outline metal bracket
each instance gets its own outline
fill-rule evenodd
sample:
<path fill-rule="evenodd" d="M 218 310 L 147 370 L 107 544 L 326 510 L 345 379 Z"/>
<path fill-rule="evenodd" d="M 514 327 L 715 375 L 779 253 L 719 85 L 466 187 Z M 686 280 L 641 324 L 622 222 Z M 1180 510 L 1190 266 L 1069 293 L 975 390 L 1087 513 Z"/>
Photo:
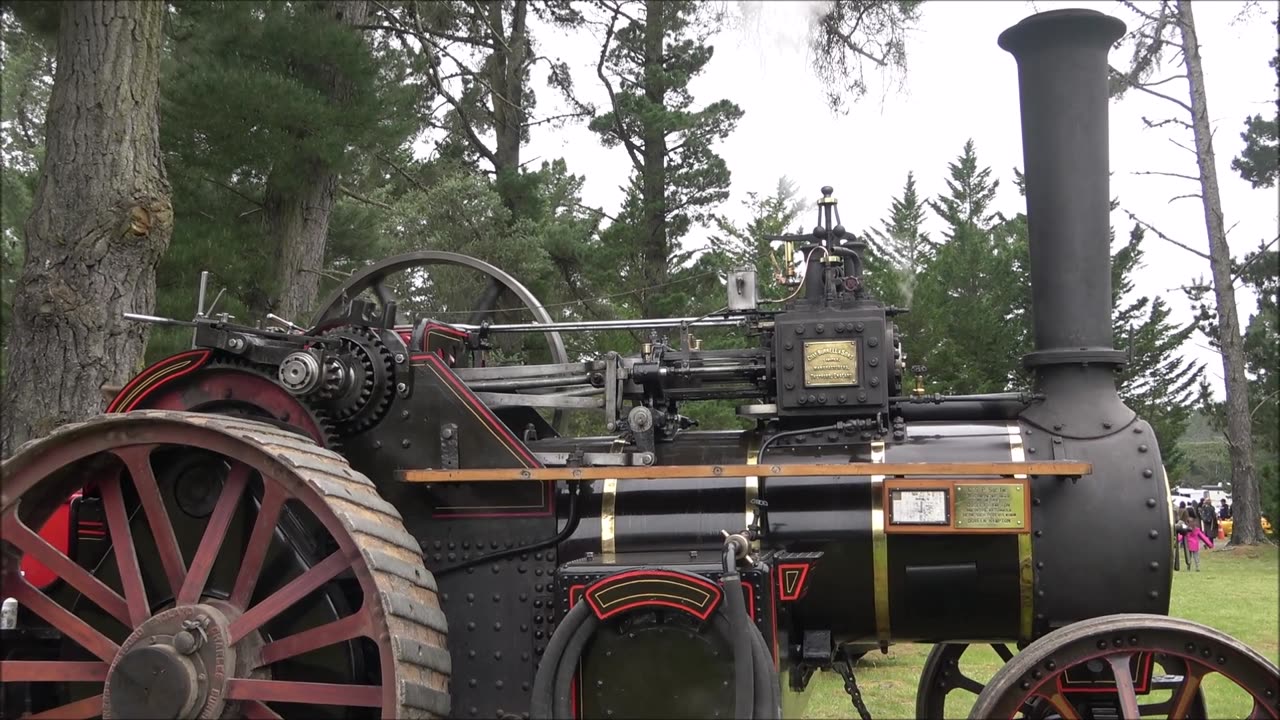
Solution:
<path fill-rule="evenodd" d="M 445 423 L 440 430 L 441 464 L 442 469 L 459 469 L 458 428 L 455 423 Z"/>
<path fill-rule="evenodd" d="M 597 466 L 617 467 L 632 466 L 651 466 L 654 461 L 654 454 L 648 452 L 632 453 L 628 452 L 614 453 L 586 452 L 581 453 L 559 452 L 540 452 L 534 454 L 542 464 L 549 467 L 565 467 L 569 465 L 571 460 L 578 461 L 584 467 Z"/>

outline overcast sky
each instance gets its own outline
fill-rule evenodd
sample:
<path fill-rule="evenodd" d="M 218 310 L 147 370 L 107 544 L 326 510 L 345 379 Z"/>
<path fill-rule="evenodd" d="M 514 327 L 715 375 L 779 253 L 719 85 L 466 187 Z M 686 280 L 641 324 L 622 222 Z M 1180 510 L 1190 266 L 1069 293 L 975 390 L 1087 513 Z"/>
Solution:
<path fill-rule="evenodd" d="M 746 113 L 733 134 L 717 148 L 733 173 L 732 195 L 721 211 L 741 220 L 746 192 L 770 193 L 783 174 L 797 183 L 805 197 L 815 199 L 822 184 L 834 185 L 845 226 L 857 231 L 879 223 L 909 172 L 914 170 L 921 193 L 931 198 L 945 191 L 946 166 L 972 137 L 980 160 L 1001 180 L 997 208 L 1011 215 L 1024 209 L 1012 180 L 1012 168 L 1022 166 L 1016 64 L 996 43 L 997 34 L 1033 12 L 1063 7 L 1091 7 L 1136 25 L 1133 14 L 1116 2 L 935 2 L 925 3 L 922 20 L 908 42 L 908 73 L 901 87 L 871 79 L 869 94 L 842 117 L 826 109 L 820 84 L 813 78 L 806 41 L 815 1 L 744 3 L 746 21 L 714 38 L 715 56 L 692 89 L 699 107 L 723 97 L 736 102 Z M 1238 151 L 1245 116 L 1274 109 L 1276 77 L 1267 65 L 1275 50 L 1274 5 L 1266 4 L 1247 20 L 1236 20 L 1244 4 L 1224 1 L 1195 3 L 1211 117 L 1215 126 L 1218 173 L 1227 225 L 1237 224 L 1229 237 L 1238 256 L 1276 235 L 1279 221 L 1276 190 L 1253 190 L 1229 168 Z M 1134 92 L 1111 105 L 1111 192 L 1125 207 L 1187 245 L 1208 250 L 1202 208 L 1197 200 L 1168 201 L 1170 197 L 1199 190 L 1186 180 L 1132 175 L 1145 169 L 1195 174 L 1194 157 L 1169 142 L 1171 137 L 1191 146 L 1190 134 L 1144 129 L 1141 117 L 1164 118 L 1181 111 L 1165 101 Z M 630 169 L 623 149 L 605 149 L 584 125 L 555 130 L 536 127 L 525 158 L 565 158 L 571 172 L 585 176 L 584 203 L 615 213 Z M 1190 318 L 1190 307 L 1177 287 L 1208 273 L 1207 262 L 1148 234 L 1146 265 L 1136 278 L 1139 292 L 1165 296 L 1181 321 Z M 540 35 L 543 52 L 569 61 L 579 91 L 602 108 L 608 101 L 593 72 L 598 47 L 586 38 L 558 38 L 546 32 Z M 1221 361 L 1200 337 L 1185 349 L 1206 363 L 1213 384 L 1221 386 Z M 1246 323 L 1255 301 L 1240 291 L 1241 321 Z M 1121 211 L 1111 218 L 1121 238 L 1132 225 Z M 694 228 L 688 242 L 701 246 L 710 230 Z M 539 116 L 550 110 L 551 91 L 540 91 Z M 1118 67 L 1128 58 L 1113 51 L 1111 61 Z M 939 233 L 937 219 L 930 217 L 930 231 Z M 1160 88 L 1174 92 L 1177 82 Z"/>

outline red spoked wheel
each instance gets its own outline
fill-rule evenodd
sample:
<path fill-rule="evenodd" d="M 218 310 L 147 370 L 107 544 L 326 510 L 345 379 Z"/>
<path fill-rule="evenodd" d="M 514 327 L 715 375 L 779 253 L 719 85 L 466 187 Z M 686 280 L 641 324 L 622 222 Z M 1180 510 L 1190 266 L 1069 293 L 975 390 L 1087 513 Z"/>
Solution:
<path fill-rule="evenodd" d="M 448 715 L 446 625 L 436 597 L 436 586 L 397 511 L 339 456 L 285 430 L 253 421 L 184 412 L 139 411 L 70 425 L 19 449 L 3 466 L 1 596 L 19 600 L 19 627 L 0 664 L 5 717 L 115 718 L 440 717 Z M 92 480 L 85 513 L 100 511 L 107 535 L 99 552 L 81 542 L 81 551 L 60 552 L 34 532 L 71 491 Z M 46 594 L 25 581 L 18 568 L 28 554 L 62 577 Z"/>
<path fill-rule="evenodd" d="M 1202 697 L 1201 690 L 1207 676 L 1219 673 L 1253 702 L 1247 718 L 1280 718 L 1280 671 L 1263 656 L 1229 636 L 1198 623 L 1164 616 L 1141 614 L 1120 614 L 1077 622 L 1041 637 L 1015 656 L 994 675 L 978 697 L 971 712 L 970 718 L 1003 718 L 1028 717 L 1074 719 L 1099 716 L 1126 718 L 1153 717 L 1177 718 L 1241 716 L 1213 705 L 1212 697 Z M 1170 671 L 1176 668 L 1178 681 L 1165 689 L 1172 691 L 1166 702 L 1145 705 L 1142 696 L 1155 688 L 1158 679 L 1169 685 Z M 1167 675 L 1151 675 L 1149 667 L 1161 666 Z"/>

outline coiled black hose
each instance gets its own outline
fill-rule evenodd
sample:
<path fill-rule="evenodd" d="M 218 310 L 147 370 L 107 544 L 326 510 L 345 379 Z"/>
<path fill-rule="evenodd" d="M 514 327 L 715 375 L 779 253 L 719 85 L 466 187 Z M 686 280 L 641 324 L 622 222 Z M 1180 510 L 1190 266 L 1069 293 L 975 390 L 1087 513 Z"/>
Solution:
<path fill-rule="evenodd" d="M 779 691 L 774 674 L 773 659 L 765 640 L 747 613 L 739 574 L 731 571 L 720 578 L 725 599 L 711 618 L 713 629 L 733 647 L 735 686 L 735 717 L 745 720 L 776 720 L 781 714 Z M 551 637 L 538 668 L 533 686 L 530 715 L 533 720 L 569 719 L 573 717 L 572 681 L 585 647 L 598 628 L 599 621 L 587 602 L 581 601 L 566 615 Z"/>

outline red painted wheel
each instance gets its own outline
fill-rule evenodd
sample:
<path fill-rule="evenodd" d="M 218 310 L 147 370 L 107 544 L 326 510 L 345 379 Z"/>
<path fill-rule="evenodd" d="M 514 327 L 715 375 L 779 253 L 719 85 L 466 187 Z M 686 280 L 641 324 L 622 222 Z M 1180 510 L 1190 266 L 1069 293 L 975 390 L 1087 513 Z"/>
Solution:
<path fill-rule="evenodd" d="M 17 598 L 24 643 L 10 643 L 0 667 L 5 716 L 30 712 L 32 717 L 335 717 L 434 717 L 448 714 L 446 623 L 437 601 L 435 583 L 395 508 L 379 497 L 372 483 L 338 456 L 284 429 L 241 419 L 180 412 L 138 411 L 67 426 L 21 448 L 3 466 L 1 597 Z M 67 495 L 93 476 L 111 547 L 90 564 L 58 551 L 34 532 Z M 64 581 L 49 595 L 28 583 L 17 569 L 27 555 L 56 571 Z"/>
<path fill-rule="evenodd" d="M 992 677 L 975 702 L 970 718 L 1040 717 L 1073 720 L 1102 713 L 1109 717 L 1225 717 L 1224 712 L 1200 696 L 1205 677 L 1216 673 L 1225 677 L 1253 702 L 1248 718 L 1280 718 L 1280 671 L 1261 655 L 1231 637 L 1200 624 L 1177 618 L 1144 614 L 1120 614 L 1077 622 L 1045 635 L 1017 654 Z M 1155 689 L 1158 679 L 1167 678 L 1171 668 L 1178 668 L 1177 679 L 1166 702 L 1144 705 L 1141 698 Z M 1153 666 L 1162 666 L 1166 675 L 1154 675 Z"/>

